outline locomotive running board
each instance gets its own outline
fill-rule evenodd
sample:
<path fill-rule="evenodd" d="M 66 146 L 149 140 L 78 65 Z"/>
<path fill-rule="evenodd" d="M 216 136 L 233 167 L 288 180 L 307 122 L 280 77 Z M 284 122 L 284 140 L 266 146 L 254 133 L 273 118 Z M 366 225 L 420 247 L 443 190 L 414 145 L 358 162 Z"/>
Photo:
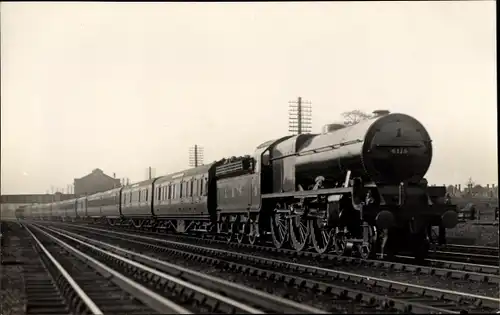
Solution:
<path fill-rule="evenodd" d="M 262 197 L 264 199 L 274 198 L 289 197 L 301 198 L 310 197 L 317 197 L 318 195 L 339 194 L 352 193 L 352 187 L 343 187 L 339 188 L 321 189 L 316 190 L 300 191 L 289 192 L 281 193 L 263 194 Z"/>

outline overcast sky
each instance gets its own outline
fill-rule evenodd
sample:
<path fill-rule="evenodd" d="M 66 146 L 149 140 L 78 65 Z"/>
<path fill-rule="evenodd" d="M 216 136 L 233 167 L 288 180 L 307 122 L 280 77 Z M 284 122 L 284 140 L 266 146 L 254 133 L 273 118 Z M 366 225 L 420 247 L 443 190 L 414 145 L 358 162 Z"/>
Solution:
<path fill-rule="evenodd" d="M 154 166 L 157 176 L 187 168 L 189 147 L 196 143 L 205 147 L 205 162 L 228 156 L 252 153 L 257 145 L 267 140 L 288 134 L 288 102 L 300 96 L 313 103 L 313 132 L 319 132 L 322 125 L 338 120 L 341 112 L 353 109 L 365 110 L 386 109 L 414 116 L 426 126 L 434 142 L 434 158 L 427 178 L 434 184 L 464 184 L 469 176 L 481 184 L 498 182 L 497 139 L 495 2 L 491 1 L 442 2 L 353 2 L 227 3 L 35 3 L 1 2 L 1 193 L 44 193 L 52 187 L 64 187 L 98 167 L 108 174 L 136 181 L 145 179 L 147 166 Z"/>

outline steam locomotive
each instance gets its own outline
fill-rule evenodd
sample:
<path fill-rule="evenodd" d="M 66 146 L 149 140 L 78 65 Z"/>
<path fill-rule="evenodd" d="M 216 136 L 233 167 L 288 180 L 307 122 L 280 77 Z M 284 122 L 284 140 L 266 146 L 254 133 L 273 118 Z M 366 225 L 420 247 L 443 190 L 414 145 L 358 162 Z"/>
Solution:
<path fill-rule="evenodd" d="M 398 113 L 380 112 L 375 117 L 350 126 L 336 124 L 326 125 L 321 134 L 300 134 L 267 141 L 259 145 L 252 156 L 233 157 L 168 175 L 80 198 L 47 204 L 39 204 L 25 208 L 22 215 L 29 220 L 57 220 L 72 221 L 85 220 L 93 222 L 175 233 L 185 233 L 224 238 L 229 242 L 266 242 L 278 248 L 286 246 L 299 251 L 314 248 L 318 253 L 333 252 L 339 255 L 349 255 L 355 253 L 366 260 L 378 253 L 392 255 L 410 250 L 416 258 L 426 258 L 429 247 L 429 234 L 432 227 L 437 226 L 442 230 L 455 227 L 458 221 L 456 207 L 445 202 L 446 187 L 428 186 L 424 177 L 432 161 L 432 146 L 430 137 L 424 126 L 413 117 Z"/>

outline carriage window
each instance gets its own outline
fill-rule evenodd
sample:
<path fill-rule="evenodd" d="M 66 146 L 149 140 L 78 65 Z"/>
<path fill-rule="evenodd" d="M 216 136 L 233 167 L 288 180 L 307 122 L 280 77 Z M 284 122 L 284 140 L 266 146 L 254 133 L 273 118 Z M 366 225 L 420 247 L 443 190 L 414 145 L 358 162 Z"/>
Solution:
<path fill-rule="evenodd" d="M 168 199 L 170 200 L 171 198 L 171 192 L 172 188 L 171 190 L 171 185 L 168 185 L 167 198 Z"/>
<path fill-rule="evenodd" d="M 146 189 L 145 192 L 145 201 L 148 201 L 149 189 Z"/>
<path fill-rule="evenodd" d="M 142 191 L 140 189 L 138 192 L 138 202 L 142 201 L 141 200 Z"/>
<path fill-rule="evenodd" d="M 185 187 L 184 183 L 181 182 L 180 185 L 180 193 L 179 198 L 182 198 L 184 194 L 184 190 L 183 190 Z"/>
<path fill-rule="evenodd" d="M 197 196 L 198 190 L 198 183 L 197 179 L 194 179 L 192 182 L 192 187 L 193 193 L 192 191 L 192 196 Z"/>
<path fill-rule="evenodd" d="M 161 200 L 161 187 L 158 187 L 157 190 L 156 194 L 157 192 L 157 200 Z"/>
<path fill-rule="evenodd" d="M 176 199 L 176 184 L 172 184 L 171 188 L 172 188 L 171 200 L 172 199 Z"/>
<path fill-rule="evenodd" d="M 132 192 L 129 192 L 129 203 L 132 203 Z"/>

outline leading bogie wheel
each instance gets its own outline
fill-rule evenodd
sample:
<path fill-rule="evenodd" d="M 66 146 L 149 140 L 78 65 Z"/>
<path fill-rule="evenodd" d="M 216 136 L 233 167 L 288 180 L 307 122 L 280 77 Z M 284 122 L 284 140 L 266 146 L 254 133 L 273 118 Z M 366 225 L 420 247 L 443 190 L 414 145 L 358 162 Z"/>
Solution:
<path fill-rule="evenodd" d="M 373 226 L 365 222 L 362 227 L 363 231 L 363 235 L 362 236 L 364 241 L 357 246 L 357 250 L 361 258 L 364 259 L 374 258 L 376 250 L 376 246 L 378 237 L 377 233 L 377 229 Z"/>
<path fill-rule="evenodd" d="M 333 233 L 332 242 L 333 251 L 336 255 L 341 256 L 349 254 L 349 252 L 347 248 L 347 237 L 344 232 L 345 231 L 342 231 L 338 228 L 337 227 Z"/>
<path fill-rule="evenodd" d="M 371 258 L 373 253 L 373 248 L 372 244 L 368 244 L 370 243 L 366 244 L 363 244 L 359 245 L 358 250 L 359 253 L 361 258 L 366 260 L 367 259 Z"/>

